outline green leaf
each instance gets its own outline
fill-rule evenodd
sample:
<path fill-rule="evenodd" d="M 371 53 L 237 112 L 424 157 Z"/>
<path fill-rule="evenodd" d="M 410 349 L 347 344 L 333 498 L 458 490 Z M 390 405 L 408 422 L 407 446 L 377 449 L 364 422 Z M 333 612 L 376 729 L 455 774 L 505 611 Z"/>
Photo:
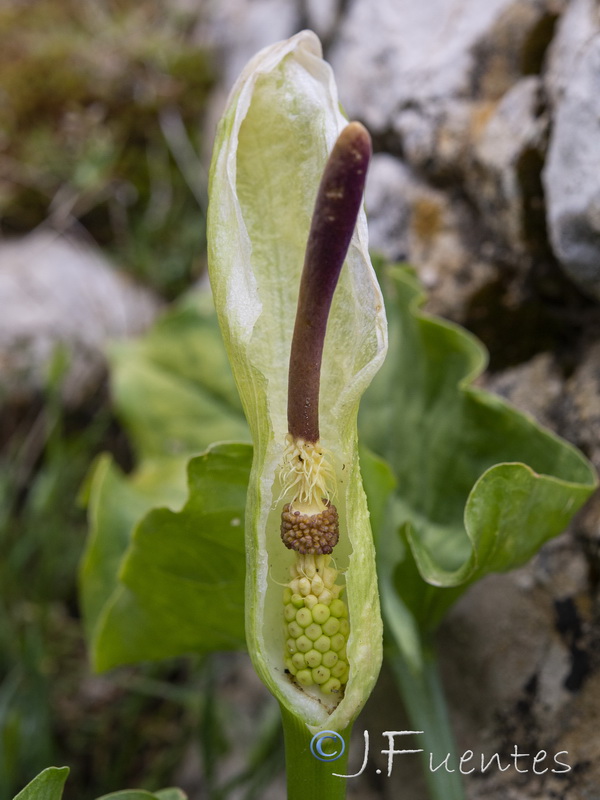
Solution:
<path fill-rule="evenodd" d="M 245 644 L 243 606 L 245 565 L 243 533 L 245 497 L 250 468 L 252 448 L 244 444 L 217 445 L 190 461 L 188 468 L 189 498 L 180 512 L 161 507 L 148 512 L 135 527 L 131 541 L 125 530 L 125 519 L 121 517 L 121 551 L 106 576 L 101 595 L 104 600 L 93 634 L 93 660 L 97 669 L 106 669 L 121 664 L 214 650 L 243 648 Z M 106 492 L 99 514 L 100 522 L 110 526 L 116 519 L 103 520 L 103 511 L 109 508 L 109 494 L 113 499 L 120 484 L 110 474 L 101 489 Z M 151 500 L 131 494 L 131 487 L 121 480 L 120 489 L 139 505 L 131 511 L 130 523 L 139 517 L 143 503 Z"/>
<path fill-rule="evenodd" d="M 161 317 L 148 334 L 140 339 L 113 344 L 110 350 L 111 384 L 116 410 L 128 431 L 140 461 L 198 454 L 213 442 L 226 440 L 249 441 L 249 434 L 222 341 L 210 294 L 206 291 L 197 291 L 189 294 L 173 309 Z"/>
<path fill-rule="evenodd" d="M 99 458 L 94 468 L 90 483 L 88 511 L 90 526 L 90 532 L 80 571 L 80 596 L 85 628 L 89 641 L 94 642 L 102 613 L 119 584 L 118 576 L 121 560 L 129 544 L 132 531 L 137 521 L 160 499 L 155 492 L 144 492 L 137 488 L 134 482 L 126 480 L 118 468 L 114 465 L 110 456 L 104 455 Z M 157 482 L 154 487 L 159 494 L 161 484 Z"/>
<path fill-rule="evenodd" d="M 139 600 L 118 576 L 136 525 L 150 509 L 163 505 L 176 510 L 187 498 L 186 466 L 191 456 L 203 451 L 211 442 L 221 439 L 248 439 L 249 435 L 224 349 L 210 295 L 206 290 L 189 293 L 174 309 L 164 315 L 147 335 L 137 340 L 115 344 L 111 349 L 112 389 L 116 408 L 128 430 L 140 460 L 135 471 L 126 478 L 107 455 L 97 461 L 89 481 L 89 506 L 90 534 L 80 573 L 80 592 L 86 632 L 91 645 L 93 663 L 99 668 L 107 662 L 100 654 L 100 645 L 112 631 L 126 641 L 128 626 L 138 633 L 145 616 Z M 111 664 L 142 659 L 147 647 L 136 656 L 134 646 L 140 637 L 131 637 L 131 647 L 114 650 Z"/>
<path fill-rule="evenodd" d="M 187 800 L 187 795 L 179 789 L 175 788 L 167 788 L 156 792 L 151 792 L 144 790 L 129 790 L 119 791 L 104 795 L 96 800 Z"/>
<path fill-rule="evenodd" d="M 385 526 L 379 531 L 378 546 L 383 594 L 396 595 L 386 614 L 406 655 L 417 658 L 415 620 L 424 631 L 435 628 L 452 602 L 472 583 L 490 572 L 510 570 L 526 562 L 547 539 L 560 533 L 596 487 L 596 477 L 590 464 L 576 449 L 496 397 L 471 384 L 484 367 L 486 355 L 480 343 L 459 327 L 419 312 L 423 294 L 409 271 L 393 268 L 388 271 L 385 287 L 390 325 L 390 349 L 388 359 L 368 395 L 361 415 L 361 430 L 369 446 L 391 464 L 397 486 Z"/>
<path fill-rule="evenodd" d="M 377 561 L 377 570 L 381 605 L 388 632 L 398 641 L 402 641 L 404 654 L 411 665 L 422 664 L 422 653 L 421 636 L 415 619 L 397 592 L 394 581 L 396 566 L 408 556 L 406 547 L 399 537 L 395 535 L 393 509 L 397 484 L 390 464 L 362 446 L 361 451 L 362 471 L 376 543 Z M 422 584 L 420 577 L 416 572 L 418 581 Z"/>
<path fill-rule="evenodd" d="M 389 513 L 390 502 L 396 485 L 396 480 L 389 464 L 383 459 L 364 447 L 360 447 L 361 472 L 367 497 L 372 529 L 377 532 L 386 526 L 386 518 Z"/>
<path fill-rule="evenodd" d="M 61 800 L 64 786 L 69 773 L 69 767 L 51 767 L 46 769 L 35 778 L 20 792 L 16 796 L 13 800 Z"/>
<path fill-rule="evenodd" d="M 344 697 L 333 711 L 308 692 L 300 691 L 284 673 L 281 584 L 287 582 L 294 554 L 283 547 L 278 535 L 282 502 L 279 478 L 287 430 L 288 364 L 302 268 L 313 206 L 326 160 L 341 130 L 345 127 L 331 70 L 322 59 L 320 43 L 308 30 L 261 51 L 247 66 L 233 89 L 217 135 L 211 169 L 208 232 L 209 271 L 223 336 L 254 443 L 254 458 L 248 493 L 246 543 L 248 575 L 246 601 L 248 647 L 258 673 L 283 706 L 306 725 L 345 730 L 362 707 L 377 677 L 381 656 L 381 627 L 373 545 L 358 463 L 356 424 L 359 399 L 383 360 L 386 348 L 386 324 L 381 295 L 368 255 L 366 221 L 362 211 L 334 297 L 325 339 L 320 388 L 320 441 L 332 455 L 337 482 L 336 504 L 343 525 L 336 553 L 336 565 L 344 570 L 352 630 L 348 645 L 350 676 Z"/>
<path fill-rule="evenodd" d="M 96 800 L 157 800 L 157 795 L 145 790 L 130 790 L 118 791 L 106 794 Z"/>
<path fill-rule="evenodd" d="M 69 773 L 69 767 L 50 767 L 43 771 L 20 792 L 13 800 L 61 800 L 64 786 Z M 187 795 L 178 788 L 167 788 L 156 792 L 151 792 L 144 790 L 128 790 L 118 791 L 104 795 L 96 800 L 187 800 Z"/>

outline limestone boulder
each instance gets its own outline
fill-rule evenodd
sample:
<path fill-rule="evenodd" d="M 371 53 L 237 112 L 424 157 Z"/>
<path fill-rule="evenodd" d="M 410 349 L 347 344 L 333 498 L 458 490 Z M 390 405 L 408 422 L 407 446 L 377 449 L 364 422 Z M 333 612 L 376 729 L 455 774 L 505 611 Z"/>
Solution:
<path fill-rule="evenodd" d="M 597 11 L 590 3 L 577 1 L 566 15 L 555 46 L 548 81 L 555 105 L 552 131 L 547 158 L 543 174 L 546 198 L 549 236 L 556 256 L 567 274 L 587 293 L 600 299 L 600 145 L 600 24 Z"/>
<path fill-rule="evenodd" d="M 159 303 L 152 293 L 135 285 L 114 267 L 96 248 L 48 230 L 32 234 L 24 238 L 0 242 L 0 296 L 2 303 L 0 318 L 0 401 L 23 401 L 47 387 L 54 359 L 61 359 L 66 367 L 60 379 L 64 403 L 76 406 L 97 389 L 105 370 L 105 348 L 108 340 L 140 333 L 150 325 L 159 310 Z"/>

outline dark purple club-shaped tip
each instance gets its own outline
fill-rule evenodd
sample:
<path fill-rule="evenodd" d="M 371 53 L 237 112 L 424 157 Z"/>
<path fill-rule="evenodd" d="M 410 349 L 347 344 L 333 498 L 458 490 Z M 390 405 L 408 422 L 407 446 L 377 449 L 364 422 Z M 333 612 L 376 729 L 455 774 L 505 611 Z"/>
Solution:
<path fill-rule="evenodd" d="M 327 322 L 333 296 L 348 249 L 362 201 L 367 169 L 371 154 L 371 139 L 366 129 L 359 122 L 351 122 L 340 134 L 326 164 L 318 192 L 310 229 L 301 281 L 295 325 L 291 349 L 288 386 L 288 429 L 292 437 L 314 443 L 319 440 L 319 392 L 322 355 Z"/>

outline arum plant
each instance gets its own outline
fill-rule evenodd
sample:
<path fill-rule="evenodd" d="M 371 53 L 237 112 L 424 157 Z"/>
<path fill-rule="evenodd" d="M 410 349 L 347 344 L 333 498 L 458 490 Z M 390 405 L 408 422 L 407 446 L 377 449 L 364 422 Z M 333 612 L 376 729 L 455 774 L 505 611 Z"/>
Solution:
<path fill-rule="evenodd" d="M 193 294 L 167 315 L 145 339 L 113 350 L 113 390 L 117 409 L 132 438 L 138 463 L 134 473 L 124 477 L 107 456 L 99 460 L 89 484 L 90 535 L 81 573 L 82 604 L 94 667 L 101 670 L 142 660 L 247 647 L 259 674 L 281 705 L 285 729 L 290 797 L 343 797 L 346 754 L 332 763 L 321 762 L 308 750 L 313 735 L 344 738 L 375 683 L 381 659 L 380 597 L 386 625 L 386 651 L 422 750 L 442 759 L 455 748 L 435 661 L 434 631 L 453 602 L 478 579 L 522 565 L 552 536 L 558 535 L 597 485 L 594 471 L 581 453 L 499 399 L 471 384 L 486 364 L 482 346 L 461 328 L 421 313 L 422 293 L 411 271 L 392 265 L 381 270 L 391 341 L 385 364 L 387 333 L 381 293 L 368 257 L 365 218 L 359 208 L 370 147 L 365 130 L 340 115 L 335 85 L 315 35 L 306 32 L 257 54 L 233 88 L 217 137 L 210 181 L 209 268 L 218 318 L 253 444 L 213 442 L 249 438 L 208 298 Z M 463 799 L 460 773 L 432 772 L 424 765 L 432 799 Z M 361 471 L 357 443 L 357 413 L 360 396 L 374 377 L 361 405 Z M 376 536 L 379 592 L 369 522 Z"/>
<path fill-rule="evenodd" d="M 334 81 L 313 33 L 307 32 L 261 52 L 246 68 L 234 88 L 218 133 L 211 170 L 208 230 L 211 285 L 225 343 L 254 444 L 246 511 L 246 636 L 248 649 L 259 675 L 278 700 L 283 712 L 290 798 L 344 796 L 344 783 L 308 751 L 312 736 L 323 728 L 345 736 L 371 691 L 380 669 L 382 629 L 369 516 L 359 470 L 356 426 L 359 398 L 382 362 L 386 348 L 386 325 L 381 294 L 368 256 L 364 213 L 360 209 L 370 149 L 369 135 L 358 122 L 348 125 L 340 113 Z"/>

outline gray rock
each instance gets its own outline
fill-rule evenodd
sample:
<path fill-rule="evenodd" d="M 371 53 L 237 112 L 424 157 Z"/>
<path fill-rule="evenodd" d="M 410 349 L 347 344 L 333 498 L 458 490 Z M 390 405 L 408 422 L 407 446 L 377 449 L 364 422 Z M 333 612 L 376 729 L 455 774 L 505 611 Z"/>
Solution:
<path fill-rule="evenodd" d="M 409 258 L 409 243 L 411 207 L 415 192 L 415 178 L 411 171 L 403 162 L 389 154 L 381 153 L 373 156 L 368 175 L 365 196 L 366 207 L 369 220 L 369 242 L 371 250 L 383 254 L 389 261 L 402 261 Z"/>
<path fill-rule="evenodd" d="M 201 158 L 207 173 L 209 168 L 216 129 L 225 107 L 230 89 L 246 64 L 261 49 L 278 41 L 288 38 L 296 32 L 300 21 L 298 4 L 286 0 L 254 0 L 250 3 L 245 0 L 208 0 L 203 9 L 201 21 L 196 30 L 195 37 L 198 43 L 212 51 L 220 71 L 220 79 L 208 102 L 203 127 Z"/>
<path fill-rule="evenodd" d="M 547 216 L 550 239 L 555 253 L 567 274 L 585 291 L 600 299 L 600 29 L 582 48 L 574 64 L 571 76 L 557 105 L 547 160 L 543 175 L 547 202 Z"/>
<path fill-rule="evenodd" d="M 505 398 L 517 408 L 533 417 L 541 424 L 552 427 L 556 424 L 555 407 L 564 390 L 562 375 L 554 357 L 549 353 L 541 353 L 528 362 L 492 375 L 486 373 L 480 380 L 480 384 L 488 390 Z"/>
<path fill-rule="evenodd" d="M 546 91 L 551 104 L 555 106 L 563 97 L 567 88 L 573 82 L 573 73 L 577 63 L 590 39 L 597 33 L 600 26 L 600 8 L 595 0 L 571 0 L 557 24 L 555 34 L 548 49 L 547 62 L 544 76 Z"/>
<path fill-rule="evenodd" d="M 225 91 L 229 90 L 248 61 L 262 48 L 277 41 L 287 38 L 296 32 L 299 19 L 299 12 L 297 4 L 288 0 L 254 0 L 250 3 L 245 0 L 209 0 L 203 9 L 202 20 L 196 35 L 198 43 L 209 47 L 215 52 L 221 71 L 221 81 Z"/>
<path fill-rule="evenodd" d="M 412 0 L 384 0 L 374 3 L 369 0 L 355 0 L 329 54 L 340 85 L 340 96 L 350 115 L 361 118 L 375 134 L 394 132 L 408 162 L 429 173 L 456 172 L 462 158 L 469 153 L 469 136 L 472 116 L 483 102 L 497 101 L 522 74 L 529 36 L 543 18 L 560 4 L 551 0 L 493 0 L 483 3 L 478 0 L 433 0 L 427 3 L 416 3 Z"/>
<path fill-rule="evenodd" d="M 313 30 L 322 39 L 326 40 L 331 37 L 339 20 L 342 4 L 341 0 L 304 0 L 304 11 L 306 15 L 308 27 Z"/>
<path fill-rule="evenodd" d="M 577 367 L 565 386 L 561 404 L 561 417 L 564 427 L 564 435 L 582 449 L 600 470 L 600 343 L 596 342 L 590 345 L 585 351 Z"/>
<path fill-rule="evenodd" d="M 465 781 L 469 800 L 481 800 L 492 797 L 525 800 L 554 797 L 577 800 L 599 780 L 598 755 L 600 751 L 599 737 L 589 735 L 597 712 L 598 673 L 588 672 L 596 660 L 581 661 L 583 652 L 593 650 L 597 637 L 588 566 L 574 539 L 567 534 L 549 543 L 526 567 L 505 575 L 492 575 L 475 585 L 461 598 L 442 625 L 439 640 L 446 685 L 460 753 L 466 748 L 489 755 L 499 753 L 505 765 L 517 744 L 519 752 L 531 754 L 519 765 L 528 769 L 528 775 L 517 775 L 514 765 L 502 774 L 497 768 Z M 560 780 L 550 770 L 537 776 L 532 769 L 532 755 L 544 749 L 550 756 L 542 766 L 554 767 L 553 756 L 564 750 L 563 758 L 573 769 Z"/>
<path fill-rule="evenodd" d="M 462 230 L 474 225 L 469 210 L 464 203 L 456 200 L 452 203 L 447 194 L 428 185 L 407 164 L 388 154 L 375 154 L 370 168 L 366 191 L 366 202 L 371 250 L 382 254 L 391 261 L 405 261 L 417 268 L 420 280 L 428 292 L 428 310 L 434 313 L 441 313 L 455 320 L 461 320 L 468 297 L 495 277 L 495 269 L 481 257 L 474 257 L 463 241 Z"/>
<path fill-rule="evenodd" d="M 420 112 L 429 104 L 444 104 L 450 99 L 460 95 L 466 90 L 473 63 L 472 49 L 506 7 L 510 5 L 511 0 L 492 0 L 483 4 L 477 1 L 433 0 L 428 3 L 416 3 L 411 0 L 384 0 L 375 4 L 367 0 L 357 0 L 352 4 L 331 54 L 331 61 L 340 83 L 340 93 L 351 116 L 359 114 L 376 133 L 392 126 L 399 110 L 416 106 Z"/>
<path fill-rule="evenodd" d="M 111 266 L 97 250 L 52 232 L 39 232 L 22 239 L 0 243 L 0 296 L 3 300 L 0 318 L 0 383 L 2 400 L 24 400 L 47 385 L 52 361 L 58 351 L 63 350 L 68 366 L 61 385 L 64 402 L 75 406 L 97 388 L 105 367 L 104 349 L 108 340 L 141 332 L 149 326 L 157 314 L 159 303 L 150 292 L 136 286 Z"/>
<path fill-rule="evenodd" d="M 466 185 L 470 195 L 490 230 L 506 249 L 519 253 L 525 249 L 529 233 L 528 228 L 543 211 L 541 192 L 537 178 L 541 165 L 547 127 L 547 115 L 540 115 L 541 79 L 537 76 L 530 76 L 520 80 L 506 92 L 473 137 L 472 163 L 466 174 Z"/>

